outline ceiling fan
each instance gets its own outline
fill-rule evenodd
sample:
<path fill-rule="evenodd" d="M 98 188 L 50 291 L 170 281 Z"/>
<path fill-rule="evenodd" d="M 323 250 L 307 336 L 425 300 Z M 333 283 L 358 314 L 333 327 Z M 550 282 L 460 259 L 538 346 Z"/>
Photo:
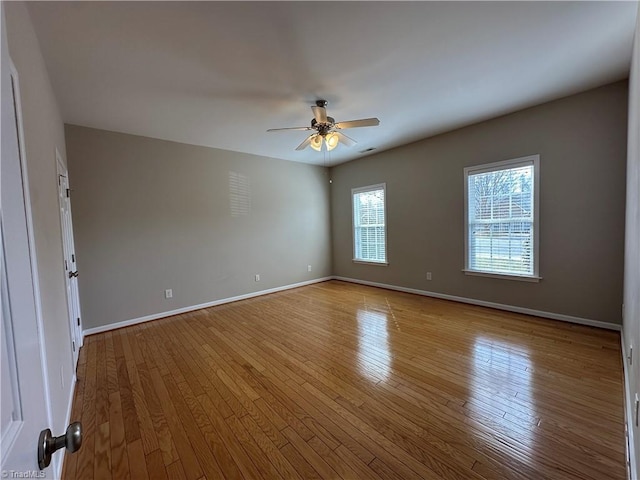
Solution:
<path fill-rule="evenodd" d="M 295 150 L 302 150 L 310 145 L 315 151 L 320 151 L 324 142 L 328 151 L 332 150 L 340 143 L 350 147 L 358 143 L 340 131 L 344 129 L 361 127 L 378 126 L 380 122 L 378 118 L 370 118 L 340 122 L 335 122 L 334 118 L 327 116 L 326 110 L 327 100 L 317 100 L 315 106 L 311 106 L 314 116 L 309 127 L 297 127 L 268 129 L 267 132 L 292 130 L 311 131 L 316 131 L 305 139 Z"/>

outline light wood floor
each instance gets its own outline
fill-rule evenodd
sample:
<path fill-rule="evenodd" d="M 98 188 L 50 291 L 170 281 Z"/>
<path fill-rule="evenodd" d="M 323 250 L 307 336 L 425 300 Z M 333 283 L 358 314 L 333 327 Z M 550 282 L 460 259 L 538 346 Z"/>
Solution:
<path fill-rule="evenodd" d="M 65 457 L 64 479 L 187 479 L 258 478 L 437 479 L 625 479 L 622 367 L 618 333 L 351 284 L 333 281 L 189 313 L 88 337 L 81 353 L 72 420 L 82 420 L 85 441 L 79 453 Z"/>

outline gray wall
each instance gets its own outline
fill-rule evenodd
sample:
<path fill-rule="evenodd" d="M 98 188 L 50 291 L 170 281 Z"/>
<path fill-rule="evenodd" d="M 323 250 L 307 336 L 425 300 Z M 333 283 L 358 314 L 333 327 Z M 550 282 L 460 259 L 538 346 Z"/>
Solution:
<path fill-rule="evenodd" d="M 66 125 L 66 136 L 72 194 L 72 205 L 84 328 L 91 328 L 331 275 L 328 173 L 324 168 L 245 154 L 81 127 Z M 164 289 L 173 289 L 173 299 L 164 299 Z M 261 274 L 260 283 L 254 280 L 255 274 Z"/>
<path fill-rule="evenodd" d="M 620 323 L 622 298 L 627 114 L 627 81 L 616 83 L 337 166 L 331 169 L 333 269 L 335 275 L 446 294 L 606 322 Z M 526 156 L 540 153 L 540 283 L 534 283 L 464 275 L 464 214 L 463 167 Z M 352 263 L 351 188 L 387 182 L 388 267 Z M 426 281 L 426 271 L 432 272 L 433 281 Z"/>
<path fill-rule="evenodd" d="M 32 24 L 25 4 L 21 2 L 3 2 L 6 18 L 9 53 L 18 73 L 20 90 L 25 145 L 24 152 L 27 166 L 37 262 L 45 342 L 44 351 L 47 364 L 52 420 L 50 427 L 54 432 L 63 432 L 72 393 L 73 364 L 64 275 L 61 229 L 58 202 L 56 160 L 55 152 L 57 148 L 64 161 L 65 155 L 64 127 Z"/>
<path fill-rule="evenodd" d="M 628 134 L 626 234 L 624 272 L 624 299 L 625 311 L 623 329 L 626 351 L 628 355 L 630 346 L 634 346 L 633 361 L 631 365 L 627 364 L 628 384 L 628 393 L 627 404 L 631 412 L 634 404 L 634 396 L 640 388 L 640 365 L 637 359 L 640 352 L 640 12 L 636 22 L 636 30 L 629 83 L 629 125 Z M 631 433 L 635 442 L 635 453 L 636 459 L 640 459 L 640 433 L 638 428 L 632 420 Z M 639 478 L 640 472 L 638 468 L 632 478 Z"/>

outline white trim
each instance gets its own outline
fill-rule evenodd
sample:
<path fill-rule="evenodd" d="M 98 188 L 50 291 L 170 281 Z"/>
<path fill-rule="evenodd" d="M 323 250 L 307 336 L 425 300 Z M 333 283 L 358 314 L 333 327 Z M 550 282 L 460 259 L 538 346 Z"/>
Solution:
<path fill-rule="evenodd" d="M 386 182 L 362 187 L 352 188 L 351 193 L 352 219 L 352 249 L 353 254 L 352 257 L 354 262 L 368 264 L 388 265 L 388 253 L 387 230 L 387 208 L 386 210 L 387 201 Z M 355 214 L 354 195 L 357 194 L 379 190 L 383 189 L 384 230 L 384 236 L 385 258 L 384 262 L 378 262 L 365 259 L 359 259 L 357 256 L 356 240 L 355 231 L 356 227 L 355 222 Z"/>
<path fill-rule="evenodd" d="M 378 261 L 373 261 L 359 260 L 354 258 L 352 261 L 353 263 L 369 265 L 386 266 L 390 265 L 386 261 L 382 262 Z"/>
<path fill-rule="evenodd" d="M 539 282 L 543 277 L 537 276 L 506 274 L 494 273 L 481 271 L 469 270 L 464 269 L 462 270 L 465 275 L 486 277 L 502 279 L 511 280 L 530 282 Z"/>
<path fill-rule="evenodd" d="M 540 242 L 539 227 L 539 203 L 540 181 L 540 155 L 536 154 L 507 160 L 463 168 L 464 176 L 464 272 L 484 273 L 492 275 L 492 272 L 482 272 L 469 269 L 469 213 L 468 204 L 469 200 L 468 183 L 469 174 L 475 174 L 486 173 L 507 168 L 517 168 L 518 166 L 533 165 L 533 203 L 532 207 L 533 211 L 532 219 L 533 229 L 533 274 L 527 277 L 534 279 L 539 278 L 539 246 Z M 510 274 L 504 274 L 506 278 L 510 278 Z M 517 280 L 520 278 L 513 278 Z"/>
<path fill-rule="evenodd" d="M 43 311 L 42 307 L 37 255 L 35 244 L 35 239 L 29 182 L 28 177 L 26 144 L 24 136 L 19 75 L 13 61 L 9 58 L 11 74 L 14 80 L 15 96 L 15 112 L 17 120 L 17 128 L 20 147 L 19 156 L 21 171 L 27 231 L 33 286 L 36 320 L 41 356 L 41 366 L 43 382 L 47 423 L 51 426 L 53 418 L 50 395 L 47 354 L 44 333 Z"/>
<path fill-rule="evenodd" d="M 97 327 L 91 328 L 84 330 L 84 335 L 91 335 L 121 328 L 158 319 L 193 311 L 242 300 L 269 294 L 331 280 L 333 277 L 329 276 L 315 279 L 259 291 L 209 302 L 201 304 L 158 313 Z"/>
<path fill-rule="evenodd" d="M 627 478 L 631 480 L 637 480 L 637 460 L 635 454 L 635 443 L 633 423 L 633 412 L 632 397 L 630 387 L 628 360 L 624 330 L 621 330 L 621 347 L 623 368 L 624 390 L 625 424 L 625 432 L 626 440 L 625 444 L 626 450 L 627 472 Z"/>
<path fill-rule="evenodd" d="M 521 307 L 456 296 L 392 285 L 338 276 L 334 276 L 332 279 L 353 283 L 366 285 L 420 295 L 430 297 L 448 300 L 518 313 L 578 324 L 601 328 L 609 330 L 620 331 L 622 327 L 617 324 L 556 313 L 542 311 Z"/>

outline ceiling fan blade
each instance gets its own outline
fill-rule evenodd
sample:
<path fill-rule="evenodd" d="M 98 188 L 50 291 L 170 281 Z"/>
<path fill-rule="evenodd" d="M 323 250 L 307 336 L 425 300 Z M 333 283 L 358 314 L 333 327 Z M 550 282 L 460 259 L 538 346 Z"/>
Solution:
<path fill-rule="evenodd" d="M 327 121 L 326 107 L 315 106 L 311 106 L 312 112 L 313 110 L 314 117 L 317 123 L 326 123 Z"/>
<path fill-rule="evenodd" d="M 374 126 L 378 126 L 380 122 L 378 118 L 368 118 L 364 119 L 354 120 L 336 123 L 334 127 L 341 129 Z"/>
<path fill-rule="evenodd" d="M 340 132 L 333 132 L 337 135 L 340 142 L 349 147 L 353 146 L 358 143 L 357 142 L 351 138 L 344 134 Z"/>
<path fill-rule="evenodd" d="M 295 150 L 297 150 L 297 151 L 305 149 L 310 143 L 312 139 L 316 134 L 312 134 L 303 141 Z"/>
<path fill-rule="evenodd" d="M 286 128 L 280 128 L 268 129 L 267 132 L 282 131 L 290 130 L 305 131 L 312 130 L 312 128 L 310 127 L 290 127 Z"/>

